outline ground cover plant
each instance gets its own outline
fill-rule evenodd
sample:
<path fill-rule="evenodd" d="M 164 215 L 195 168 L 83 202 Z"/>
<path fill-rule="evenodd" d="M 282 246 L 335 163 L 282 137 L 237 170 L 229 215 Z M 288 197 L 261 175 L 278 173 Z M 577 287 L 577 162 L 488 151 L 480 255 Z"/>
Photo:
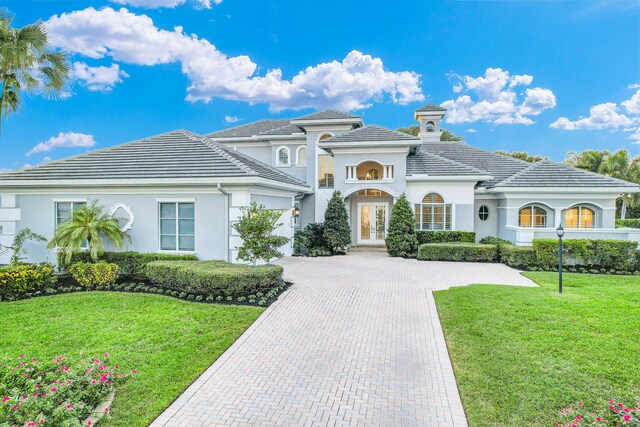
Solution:
<path fill-rule="evenodd" d="M 640 394 L 640 344 L 636 334 L 640 327 L 640 288 L 638 277 L 577 274 L 564 274 L 564 293 L 560 295 L 557 290 L 557 274 L 544 272 L 524 273 L 539 284 L 538 288 L 483 285 L 455 288 L 434 293 L 442 325 L 470 426 L 554 426 L 566 419 L 559 411 L 578 401 L 594 409 L 601 399 L 634 405 Z"/>
<path fill-rule="evenodd" d="M 0 337 L 0 357 L 23 354 L 42 360 L 54 358 L 62 354 L 77 359 L 98 353 L 109 352 L 121 371 L 126 372 L 137 369 L 137 376 L 118 387 L 110 412 L 112 416 L 110 427 L 146 427 L 156 417 L 201 373 L 226 350 L 264 310 L 257 307 L 210 304 L 197 304 L 157 295 L 104 292 L 83 292 L 38 298 L 0 304 L 0 313 L 4 325 L 20 325 L 4 328 Z M 46 319 L 39 315 L 33 313 L 46 313 Z"/>
<path fill-rule="evenodd" d="M 122 372 L 117 365 L 109 364 L 108 353 L 90 355 L 85 359 L 73 361 L 63 356 L 45 360 L 27 357 L 23 353 L 14 359 L 8 358 L 0 359 L 0 425 L 66 427 L 85 425 L 85 421 L 99 404 L 131 375 L 138 371 L 134 369 L 129 372 Z"/>

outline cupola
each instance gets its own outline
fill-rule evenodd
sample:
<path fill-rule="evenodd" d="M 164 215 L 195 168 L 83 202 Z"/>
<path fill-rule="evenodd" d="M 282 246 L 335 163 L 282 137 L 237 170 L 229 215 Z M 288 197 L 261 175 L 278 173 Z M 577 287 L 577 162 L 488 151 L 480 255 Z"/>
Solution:
<path fill-rule="evenodd" d="M 427 104 L 415 111 L 415 117 L 420 124 L 420 128 L 419 137 L 423 143 L 435 142 L 439 142 L 442 133 L 440 124 L 446 112 L 446 108 L 441 107 L 434 104 Z"/>

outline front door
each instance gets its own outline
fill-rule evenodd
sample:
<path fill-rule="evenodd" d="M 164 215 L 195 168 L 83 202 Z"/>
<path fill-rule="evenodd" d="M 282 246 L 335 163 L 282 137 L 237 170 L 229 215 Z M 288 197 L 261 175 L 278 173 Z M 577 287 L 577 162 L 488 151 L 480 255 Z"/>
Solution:
<path fill-rule="evenodd" d="M 358 203 L 358 244 L 365 244 L 376 245 L 385 243 L 386 232 L 388 221 L 388 203 Z"/>

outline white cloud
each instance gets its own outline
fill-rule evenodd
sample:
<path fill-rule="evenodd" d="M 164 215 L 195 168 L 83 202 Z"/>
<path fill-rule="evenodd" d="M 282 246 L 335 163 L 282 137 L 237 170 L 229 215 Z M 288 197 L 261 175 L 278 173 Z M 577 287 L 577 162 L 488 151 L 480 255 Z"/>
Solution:
<path fill-rule="evenodd" d="M 109 67 L 101 66 L 92 67 L 83 62 L 74 62 L 72 68 L 72 76 L 91 91 L 109 91 L 118 83 L 122 82 L 122 78 L 129 77 L 128 74 L 120 69 L 118 64 L 113 64 Z"/>
<path fill-rule="evenodd" d="M 226 115 L 224 119 L 224 120 L 226 124 L 230 124 L 237 123 L 239 120 L 240 119 L 236 116 L 232 116 Z"/>
<path fill-rule="evenodd" d="M 475 129 L 471 128 L 470 128 L 466 130 L 466 132 L 471 133 L 478 133 L 479 131 Z"/>
<path fill-rule="evenodd" d="M 565 130 L 600 130 L 607 129 L 613 131 L 631 132 L 630 139 L 634 140 L 636 144 L 640 144 L 640 88 L 629 99 L 622 101 L 619 105 L 613 102 L 601 103 L 590 108 L 588 117 L 580 117 L 574 121 L 566 117 L 561 117 L 549 125 L 553 128 Z"/>
<path fill-rule="evenodd" d="M 640 88 L 640 84 L 636 83 L 637 84 L 631 84 L 628 86 L 626 87 L 629 89 L 636 89 Z"/>
<path fill-rule="evenodd" d="M 151 9 L 162 8 L 174 8 L 185 3 L 187 0 L 109 0 L 113 3 L 135 7 Z M 197 8 L 210 9 L 212 1 L 210 0 L 193 0 Z M 217 5 L 221 4 L 223 0 L 213 0 L 213 3 Z"/>
<path fill-rule="evenodd" d="M 41 163 L 48 163 L 54 160 L 49 156 L 45 156 L 42 160 Z"/>
<path fill-rule="evenodd" d="M 215 98 L 248 102 L 252 104 L 267 103 L 273 112 L 288 109 L 321 108 L 333 107 L 348 110 L 368 108 L 373 101 L 380 102 L 386 95 L 394 102 L 402 105 L 424 99 L 420 86 L 420 75 L 411 71 L 393 72 L 385 70 L 382 60 L 353 50 L 341 61 L 333 61 L 308 67 L 289 80 L 284 78 L 281 69 L 269 70 L 262 76 L 256 74 L 257 65 L 246 55 L 230 57 L 221 52 L 207 40 L 194 35 L 184 33 L 182 27 L 176 27 L 171 31 L 157 28 L 149 16 L 133 14 L 124 8 L 117 10 L 107 7 L 99 10 L 91 7 L 83 10 L 55 15 L 45 22 L 51 44 L 75 54 L 83 55 L 94 59 L 109 57 L 116 61 L 132 64 L 148 66 L 179 62 L 183 72 L 190 80 L 186 98 L 190 102 L 208 102 Z"/>
<path fill-rule="evenodd" d="M 510 75 L 509 71 L 498 68 L 488 68 L 483 76 L 476 77 L 452 75 L 457 80 L 453 87 L 454 93 L 460 94 L 457 98 L 445 101 L 441 106 L 448 109 L 446 123 L 468 123 L 480 121 L 498 124 L 520 124 L 529 125 L 535 122 L 527 116 L 538 116 L 542 111 L 555 107 L 557 99 L 551 90 L 538 87 L 527 88 L 523 95 L 516 92 L 517 87 L 529 86 L 533 81 L 533 77 L 529 75 Z"/>
<path fill-rule="evenodd" d="M 28 156 L 38 153 L 47 152 L 59 147 L 93 147 L 96 143 L 93 136 L 88 134 L 72 132 L 61 132 L 56 136 L 52 137 L 45 141 L 38 144 L 25 154 Z"/>

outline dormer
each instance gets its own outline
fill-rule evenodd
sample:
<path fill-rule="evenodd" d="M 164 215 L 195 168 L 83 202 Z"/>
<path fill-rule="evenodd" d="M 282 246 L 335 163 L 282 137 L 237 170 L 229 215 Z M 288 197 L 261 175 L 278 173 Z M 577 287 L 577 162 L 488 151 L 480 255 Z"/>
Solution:
<path fill-rule="evenodd" d="M 433 104 L 427 104 L 415 111 L 415 117 L 420 124 L 420 128 L 419 137 L 422 143 L 439 142 L 442 133 L 440 125 L 443 118 L 446 113 L 447 109 Z"/>

